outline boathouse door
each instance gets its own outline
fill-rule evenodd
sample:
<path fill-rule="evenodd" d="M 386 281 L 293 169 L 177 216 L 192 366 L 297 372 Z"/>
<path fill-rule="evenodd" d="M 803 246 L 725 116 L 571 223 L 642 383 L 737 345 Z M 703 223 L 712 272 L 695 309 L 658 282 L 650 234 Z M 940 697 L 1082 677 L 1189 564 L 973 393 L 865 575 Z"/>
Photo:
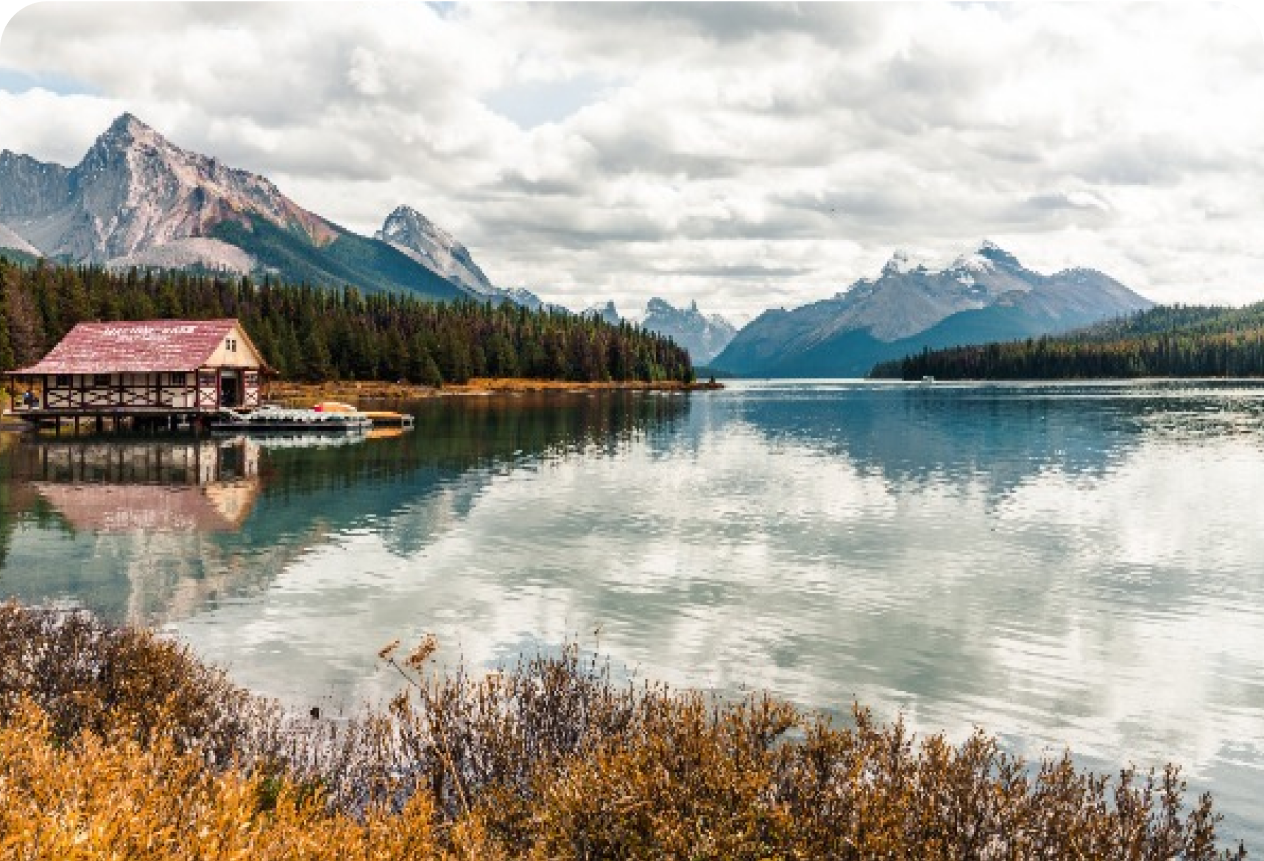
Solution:
<path fill-rule="evenodd" d="M 234 408 L 241 405 L 241 391 L 239 375 L 236 370 L 222 370 L 220 377 L 220 406 L 227 408 Z"/>

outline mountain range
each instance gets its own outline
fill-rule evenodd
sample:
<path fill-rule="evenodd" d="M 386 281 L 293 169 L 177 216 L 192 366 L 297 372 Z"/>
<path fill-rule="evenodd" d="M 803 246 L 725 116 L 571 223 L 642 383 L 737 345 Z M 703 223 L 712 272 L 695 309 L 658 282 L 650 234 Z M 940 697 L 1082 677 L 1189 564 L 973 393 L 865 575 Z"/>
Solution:
<path fill-rule="evenodd" d="M 1062 332 L 1152 307 L 1153 303 L 1103 273 L 1078 267 L 1046 276 L 1023 266 L 1015 256 L 986 240 L 978 248 L 939 269 L 913 264 L 908 255 L 897 251 L 876 279 L 862 279 L 832 298 L 787 311 L 783 309 L 766 311 L 745 327 L 711 363 L 713 367 L 741 376 L 796 377 L 856 377 L 866 375 L 876 363 L 929 349 Z"/>
<path fill-rule="evenodd" d="M 498 288 L 454 237 L 411 206 L 397 206 L 371 238 L 358 234 L 296 204 L 268 179 L 179 147 L 127 112 L 97 138 L 77 166 L 69 168 L 5 150 L 0 153 L 0 246 L 22 258 L 45 256 L 59 261 L 112 266 L 197 267 L 335 287 L 351 284 L 369 292 L 398 291 L 440 301 L 463 299 L 512 303 L 535 310 L 561 310 L 524 289 Z M 741 376 L 863 376 L 877 363 L 920 350 L 1061 332 L 1150 307 L 1152 303 L 1101 272 L 1073 268 L 1047 276 L 1023 267 L 1013 255 L 988 241 L 940 269 L 915 264 L 898 251 L 875 279 L 862 279 L 834 297 L 792 310 L 767 310 L 740 332 L 718 315 L 704 315 L 694 303 L 682 310 L 659 298 L 650 299 L 638 324 L 687 348 L 696 362 Z M 584 311 L 616 324 L 623 321 L 613 303 Z"/>
<path fill-rule="evenodd" d="M 72 263 L 98 263 L 113 267 L 198 267 L 241 274 L 272 275 L 282 280 L 332 286 L 351 284 L 370 291 L 395 290 L 439 300 L 466 298 L 497 303 L 506 301 L 535 310 L 567 311 L 546 303 L 525 288 L 497 288 L 461 242 L 408 204 L 395 207 L 372 237 L 362 236 L 296 204 L 265 177 L 224 165 L 220 160 L 180 148 L 130 113 L 124 113 L 98 137 L 78 165 L 69 168 L 5 150 L 0 155 L 0 249 Z M 735 332 L 721 317 L 704 317 L 695 306 L 681 311 L 656 298 L 647 307 L 643 327 L 673 338 L 702 362 L 711 359 Z M 621 319 L 611 302 L 598 315 L 617 325 Z"/>
<path fill-rule="evenodd" d="M 506 291 L 494 286 L 460 243 L 413 208 L 402 205 L 389 214 L 374 237 L 361 236 L 297 205 L 265 177 L 225 165 L 219 160 L 178 147 L 130 113 L 124 113 L 96 140 L 77 166 L 70 168 L 7 151 L 0 152 L 0 247 L 68 262 L 128 266 L 198 267 L 244 274 L 270 274 L 284 280 L 330 286 L 351 284 L 367 291 L 397 290 L 439 300 L 467 298 L 529 305 L 540 301 L 526 290 Z"/>
<path fill-rule="evenodd" d="M 697 366 L 709 362 L 724 349 L 738 332 L 734 326 L 718 314 L 704 315 L 694 300 L 687 308 L 677 308 L 662 298 L 652 297 L 638 323 L 642 328 L 670 338 L 678 345 L 686 349 Z M 603 305 L 593 306 L 583 311 L 584 315 L 598 318 L 616 326 L 624 320 L 611 300 Z"/>

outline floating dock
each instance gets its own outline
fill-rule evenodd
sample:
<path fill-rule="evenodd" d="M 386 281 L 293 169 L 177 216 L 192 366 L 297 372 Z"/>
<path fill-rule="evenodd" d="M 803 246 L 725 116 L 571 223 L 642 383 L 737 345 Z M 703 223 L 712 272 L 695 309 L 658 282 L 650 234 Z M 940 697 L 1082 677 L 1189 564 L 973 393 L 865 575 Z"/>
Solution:
<path fill-rule="evenodd" d="M 394 428 L 409 429 L 413 428 L 415 419 L 412 414 L 386 411 L 363 411 L 355 414 L 368 417 L 375 428 Z"/>
<path fill-rule="evenodd" d="M 328 412 L 313 410 L 264 407 L 248 414 L 224 409 L 208 423 L 212 432 L 249 433 L 307 433 L 366 434 L 372 426 L 372 420 L 362 413 Z"/>

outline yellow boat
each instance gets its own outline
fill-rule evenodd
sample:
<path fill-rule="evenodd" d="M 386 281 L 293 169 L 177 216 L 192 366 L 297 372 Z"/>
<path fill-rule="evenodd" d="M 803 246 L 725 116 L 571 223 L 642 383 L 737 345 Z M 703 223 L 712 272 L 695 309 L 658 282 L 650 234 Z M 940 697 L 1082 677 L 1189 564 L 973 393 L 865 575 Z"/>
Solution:
<path fill-rule="evenodd" d="M 313 410 L 317 412 L 342 414 L 351 413 L 368 418 L 375 428 L 388 428 L 411 429 L 414 424 L 414 417 L 410 414 L 388 411 L 360 411 L 355 406 L 343 402 L 331 401 L 326 401 L 314 405 Z"/>
<path fill-rule="evenodd" d="M 404 429 L 411 429 L 414 424 L 414 415 L 388 411 L 367 411 L 360 414 L 369 417 L 375 427 L 392 427 Z"/>

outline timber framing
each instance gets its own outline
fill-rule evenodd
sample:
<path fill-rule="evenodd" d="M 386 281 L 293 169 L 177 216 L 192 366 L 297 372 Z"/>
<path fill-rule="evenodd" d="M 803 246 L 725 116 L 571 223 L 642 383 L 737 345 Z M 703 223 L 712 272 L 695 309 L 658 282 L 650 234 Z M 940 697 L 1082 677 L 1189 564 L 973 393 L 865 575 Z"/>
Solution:
<path fill-rule="evenodd" d="M 116 429 L 124 419 L 130 424 L 168 425 L 198 422 L 226 409 L 250 411 L 262 405 L 270 369 L 236 319 L 202 321 L 165 320 L 122 323 L 80 323 L 44 359 L 29 368 L 9 372 L 10 415 L 33 421 L 72 419 L 95 419 L 99 429 L 107 418 Z"/>

